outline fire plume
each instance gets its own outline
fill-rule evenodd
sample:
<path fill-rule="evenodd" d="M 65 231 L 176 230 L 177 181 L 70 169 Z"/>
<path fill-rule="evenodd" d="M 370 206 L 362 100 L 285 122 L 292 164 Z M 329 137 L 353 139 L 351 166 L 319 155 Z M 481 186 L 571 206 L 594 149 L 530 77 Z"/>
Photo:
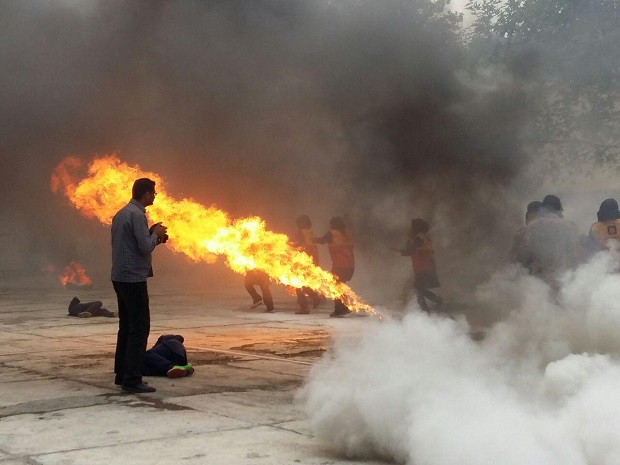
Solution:
<path fill-rule="evenodd" d="M 81 264 L 74 260 L 60 273 L 59 277 L 60 281 L 65 288 L 69 284 L 76 284 L 82 286 L 92 285 L 92 280 L 87 276 L 85 270 Z"/>
<path fill-rule="evenodd" d="M 214 262 L 218 255 L 224 255 L 228 266 L 234 271 L 242 274 L 251 269 L 257 269 L 265 272 L 275 281 L 294 288 L 309 287 L 325 297 L 340 299 L 352 310 L 375 313 L 371 306 L 365 303 L 344 283 L 339 283 L 332 274 L 313 264 L 312 257 L 292 246 L 286 235 L 267 230 L 264 221 L 257 216 L 232 220 L 225 212 L 214 207 L 206 207 L 191 199 L 176 200 L 167 193 L 165 181 L 155 173 L 144 171 L 138 166 L 130 166 L 120 160 L 116 154 L 96 158 L 88 165 L 88 176 L 79 181 L 73 173 L 81 166 L 81 161 L 73 157 L 66 158 L 53 170 L 51 187 L 54 192 L 62 192 L 76 208 L 88 217 L 96 219 L 109 226 L 115 213 L 126 205 L 131 196 L 131 187 L 136 178 L 147 177 L 156 182 L 158 193 L 154 204 L 147 209 L 149 220 L 161 222 L 168 227 L 168 246 L 196 261 Z"/>

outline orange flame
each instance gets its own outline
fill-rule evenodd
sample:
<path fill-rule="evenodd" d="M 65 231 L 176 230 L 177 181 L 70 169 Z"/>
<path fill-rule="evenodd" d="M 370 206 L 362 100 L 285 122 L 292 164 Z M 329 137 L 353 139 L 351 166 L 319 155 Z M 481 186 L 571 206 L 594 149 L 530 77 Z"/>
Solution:
<path fill-rule="evenodd" d="M 96 218 L 104 224 L 109 225 L 115 213 L 126 205 L 131 196 L 131 187 L 136 178 L 147 177 L 156 182 L 158 194 L 154 204 L 147 209 L 147 214 L 151 220 L 160 221 L 168 227 L 169 240 L 167 244 L 175 251 L 185 254 L 194 261 L 214 262 L 217 255 L 224 255 L 228 266 L 234 271 L 242 274 L 251 269 L 257 269 L 265 272 L 275 281 L 294 288 L 309 287 L 325 297 L 342 300 L 351 310 L 375 313 L 372 307 L 362 301 L 346 284 L 338 282 L 332 274 L 313 264 L 310 256 L 292 246 L 286 235 L 266 230 L 265 223 L 260 217 L 253 217 L 231 220 L 226 213 L 212 206 L 208 208 L 191 199 L 176 200 L 166 192 L 164 180 L 155 173 L 142 171 L 138 166 L 128 166 L 115 154 L 94 159 L 88 166 L 88 177 L 78 182 L 72 173 L 82 164 L 79 159 L 70 157 L 62 161 L 53 172 L 51 188 L 55 192 L 62 191 L 72 204 L 87 217 Z"/>
<path fill-rule="evenodd" d="M 63 271 L 59 276 L 60 281 L 64 287 L 65 286 L 70 283 L 72 284 L 87 285 L 92 284 L 92 280 L 87 276 L 85 271 L 82 265 L 77 262 L 78 261 L 73 260 Z"/>

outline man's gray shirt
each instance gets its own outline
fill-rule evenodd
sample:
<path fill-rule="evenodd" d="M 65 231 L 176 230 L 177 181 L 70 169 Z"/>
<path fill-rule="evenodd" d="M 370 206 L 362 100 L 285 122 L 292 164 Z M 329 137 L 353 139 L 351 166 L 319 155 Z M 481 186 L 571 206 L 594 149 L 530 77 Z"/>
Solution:
<path fill-rule="evenodd" d="M 133 198 L 126 206 L 117 212 L 112 221 L 111 235 L 112 249 L 112 268 L 111 277 L 112 281 L 125 282 L 145 282 L 148 276 L 152 276 L 151 253 L 157 244 L 157 236 L 149 234 L 149 230 L 145 213 L 145 208 Z"/>

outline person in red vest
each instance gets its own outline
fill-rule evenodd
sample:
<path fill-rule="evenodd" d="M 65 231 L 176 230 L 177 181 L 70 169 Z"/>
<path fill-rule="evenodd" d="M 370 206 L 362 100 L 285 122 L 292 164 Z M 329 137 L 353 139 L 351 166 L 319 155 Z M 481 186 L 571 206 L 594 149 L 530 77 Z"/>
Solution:
<path fill-rule="evenodd" d="M 303 215 L 296 219 L 297 233 L 295 243 L 298 247 L 312 258 L 314 265 L 319 266 L 319 260 L 318 247 L 315 241 L 315 236 L 311 229 L 313 225 L 308 215 Z M 299 309 L 294 313 L 299 314 L 309 314 L 310 312 L 306 296 L 310 297 L 315 309 L 320 303 L 320 296 L 314 291 L 306 286 L 300 289 L 296 289 L 297 301 L 299 305 Z"/>
<path fill-rule="evenodd" d="M 411 221 L 411 228 L 410 237 L 406 245 L 405 249 L 400 251 L 402 256 L 410 256 L 412 260 L 414 275 L 414 286 L 416 293 L 418 303 L 421 309 L 425 311 L 429 311 L 429 307 L 426 299 L 430 300 L 436 304 L 436 308 L 439 309 L 443 306 L 443 299 L 429 289 L 440 287 L 440 285 L 436 271 L 435 253 L 429 233 L 430 226 L 424 219 L 416 218 Z"/>
<path fill-rule="evenodd" d="M 321 244 L 327 244 L 332 262 L 332 273 L 337 278 L 339 282 L 346 282 L 350 281 L 354 273 L 354 252 L 353 254 L 354 242 L 351 232 L 348 230 L 344 221 L 341 217 L 333 217 L 330 221 L 330 229 L 326 234 L 319 238 L 315 239 L 315 242 Z M 329 316 L 339 318 L 345 316 L 351 312 L 341 300 L 335 299 L 335 310 Z"/>

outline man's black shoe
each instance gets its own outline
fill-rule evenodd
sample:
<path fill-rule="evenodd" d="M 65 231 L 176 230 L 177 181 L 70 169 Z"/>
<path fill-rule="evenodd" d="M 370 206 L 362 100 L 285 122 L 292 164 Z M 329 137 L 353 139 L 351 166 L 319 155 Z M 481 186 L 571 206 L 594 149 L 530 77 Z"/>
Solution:
<path fill-rule="evenodd" d="M 114 384 L 120 386 L 123 384 L 123 376 L 121 375 L 115 375 L 115 377 Z M 142 381 L 143 384 L 147 385 L 149 384 L 145 381 Z"/>
<path fill-rule="evenodd" d="M 138 383 L 139 384 L 129 386 L 127 385 L 123 385 L 122 388 L 123 391 L 135 393 L 151 393 L 156 391 L 156 389 L 142 382 Z"/>
<path fill-rule="evenodd" d="M 341 318 L 345 317 L 352 312 L 348 309 L 344 311 L 335 311 L 331 313 L 330 314 L 329 316 L 333 318 Z"/>

